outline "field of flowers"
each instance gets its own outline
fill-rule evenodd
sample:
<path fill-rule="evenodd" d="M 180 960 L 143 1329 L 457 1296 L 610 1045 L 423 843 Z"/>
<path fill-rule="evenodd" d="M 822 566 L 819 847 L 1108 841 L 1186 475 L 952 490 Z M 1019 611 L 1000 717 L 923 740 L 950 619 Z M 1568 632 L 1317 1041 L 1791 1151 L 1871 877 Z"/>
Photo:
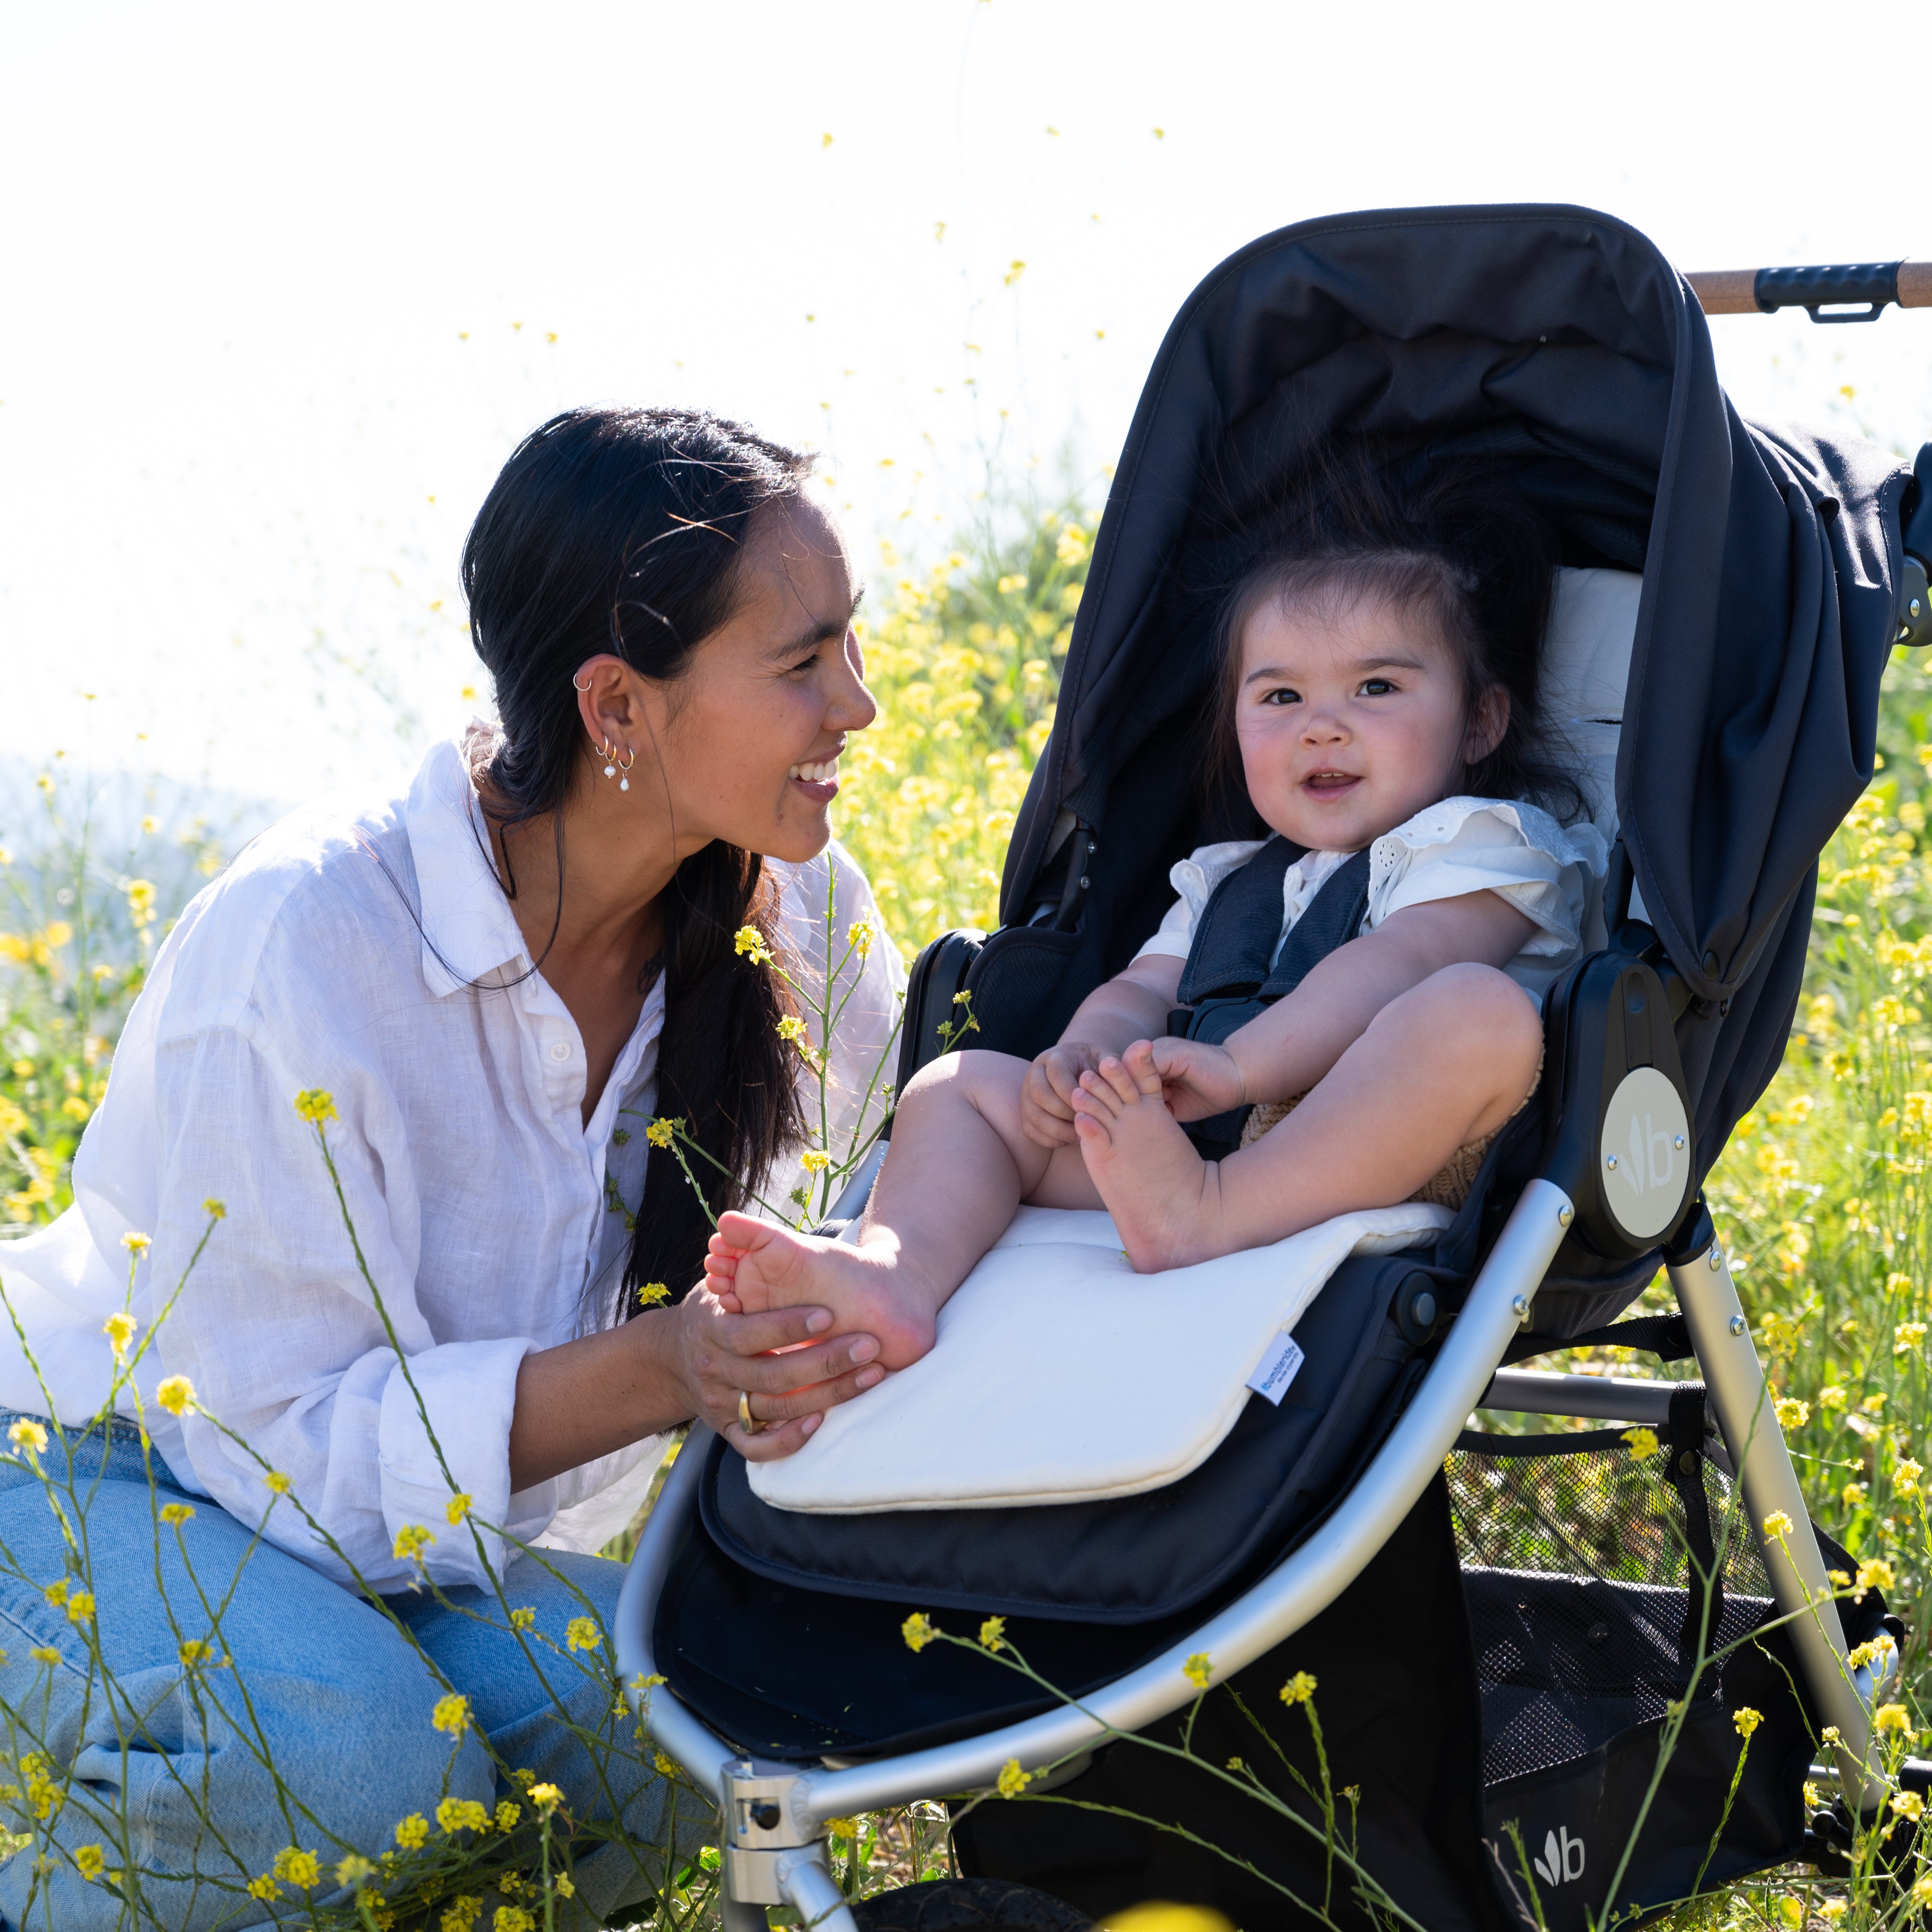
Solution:
<path fill-rule="evenodd" d="M 1924 1496 L 1932 1416 L 1925 1341 L 1932 1324 L 1932 840 L 1920 794 L 1931 758 L 1925 676 L 1902 663 L 1890 675 L 1882 737 L 1886 764 L 1826 854 L 1805 994 L 1783 1069 L 1713 1173 L 1709 1195 L 1775 1380 L 1780 1411 L 1819 1522 L 1892 1574 L 1887 1595 L 1912 1625 L 1890 1754 L 1923 1742 L 1932 1713 L 1932 1646 L 1924 1630 L 1932 1544 Z M 1003 541 L 982 540 L 913 572 L 885 547 L 863 639 L 881 718 L 849 753 L 837 830 L 871 876 L 888 932 L 908 957 L 948 926 L 992 925 L 1004 850 L 1030 771 L 1045 743 L 1090 544 L 1090 518 L 1072 506 L 1036 512 Z M 191 891 L 223 862 L 202 829 L 166 839 L 151 819 L 124 849 L 101 850 L 85 783 L 63 760 L 40 778 L 36 818 L 0 828 L 0 1280 L 5 1274 L 5 1234 L 48 1221 L 68 1203 L 74 1149 L 110 1078 L 115 1042 L 157 945 Z M 357 1924 L 434 1924 L 470 1932 L 493 1885 L 502 1932 L 534 1924 L 484 1824 L 445 1822 L 418 1862 L 403 1912 L 365 1891 Z M 1798 1876 L 1747 1886 L 1687 1913 L 1686 1922 L 1774 1926 L 1899 1924 L 1915 1906 L 1871 1882 L 1826 1886 Z M 836 1846 L 848 1887 L 858 1891 L 944 1869 L 943 1828 L 926 1813 L 854 1823 Z M 682 1926 L 710 1918 L 716 1852 L 697 1851 L 667 1876 L 657 1923 Z M 59 1801 L 44 1764 L 29 1791 L 0 1790 L 30 1834 Z"/>

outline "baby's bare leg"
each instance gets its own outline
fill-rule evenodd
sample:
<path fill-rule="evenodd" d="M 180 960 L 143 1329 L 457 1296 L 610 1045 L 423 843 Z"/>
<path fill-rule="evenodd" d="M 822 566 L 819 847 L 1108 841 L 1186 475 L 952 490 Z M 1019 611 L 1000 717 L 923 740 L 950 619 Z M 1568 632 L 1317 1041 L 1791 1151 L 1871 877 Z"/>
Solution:
<path fill-rule="evenodd" d="M 1435 974 L 1386 1006 L 1292 1114 L 1258 1141 L 1218 1163 L 1203 1163 L 1174 1123 L 1157 1118 L 1159 1082 L 1144 1049 L 1130 1049 L 1122 1073 L 1088 1088 L 1079 1132 L 1088 1165 L 1136 1268 L 1144 1272 L 1178 1266 L 1276 1240 L 1344 1212 L 1394 1204 L 1409 1197 L 1462 1146 L 1501 1127 L 1529 1091 L 1543 1042 L 1540 1019 L 1532 1000 L 1502 974 L 1483 965 L 1460 965 Z"/>
<path fill-rule="evenodd" d="M 878 1336 L 885 1366 L 901 1368 L 930 1348 L 938 1310 L 1006 1226 L 1019 1203 L 1090 1208 L 1100 1204 L 1076 1147 L 1048 1150 L 1028 1140 L 1020 1126 L 1020 1094 L 1029 1062 L 977 1050 L 948 1056 L 921 1071 L 898 1104 L 890 1148 L 856 1244 L 800 1234 L 740 1215 L 724 1216 L 706 1262 L 706 1273 L 721 1288 L 728 1284 L 746 1312 L 808 1302 L 831 1309 L 837 1333 L 860 1329 Z"/>

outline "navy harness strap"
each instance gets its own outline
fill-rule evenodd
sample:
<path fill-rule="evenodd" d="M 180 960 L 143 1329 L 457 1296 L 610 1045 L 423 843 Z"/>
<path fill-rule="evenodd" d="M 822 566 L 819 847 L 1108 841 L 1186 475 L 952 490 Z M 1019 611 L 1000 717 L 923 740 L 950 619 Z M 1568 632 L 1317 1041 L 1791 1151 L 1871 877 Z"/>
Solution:
<path fill-rule="evenodd" d="M 1179 985 L 1180 998 L 1187 1004 L 1170 1014 L 1168 1034 L 1217 1044 L 1296 987 L 1320 961 L 1358 935 L 1367 908 L 1370 854 L 1366 849 L 1353 855 L 1330 874 L 1281 943 L 1280 956 L 1270 963 L 1281 928 L 1283 880 L 1286 870 L 1306 849 L 1276 837 L 1217 886 L 1198 925 Z M 1187 1131 L 1205 1158 L 1220 1158 L 1238 1147 L 1248 1108 L 1240 1108 L 1190 1124 Z"/>

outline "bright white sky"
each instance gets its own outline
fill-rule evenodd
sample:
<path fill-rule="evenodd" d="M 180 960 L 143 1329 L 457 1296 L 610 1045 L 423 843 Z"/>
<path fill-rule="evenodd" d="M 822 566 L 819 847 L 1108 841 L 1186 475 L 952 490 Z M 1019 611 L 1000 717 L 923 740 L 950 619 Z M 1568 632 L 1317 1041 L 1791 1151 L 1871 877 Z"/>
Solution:
<path fill-rule="evenodd" d="M 824 449 L 867 560 L 879 532 L 940 529 L 983 480 L 982 446 L 1013 467 L 1071 448 L 1090 478 L 1117 451 L 1154 347 L 1187 290 L 1226 253 L 1274 226 L 1346 208 L 1462 201 L 1568 200 L 1622 215 L 1686 268 L 1930 255 L 1918 134 L 1898 90 L 1923 38 L 1922 5 L 1483 4 L 904 0 L 621 4 L 92 0 L 86 6 L 0 4 L 0 754 L 75 753 L 277 798 L 398 770 L 404 754 L 385 692 L 414 710 L 412 737 L 458 722 L 473 668 L 453 586 L 466 524 L 514 441 L 555 408 L 586 398 L 699 402 Z M 1714 320 L 1720 369 L 1748 412 L 1852 417 L 1901 446 L 1932 433 L 1932 311 L 1892 312 L 1876 327 L 1820 331 L 1800 316 Z"/>

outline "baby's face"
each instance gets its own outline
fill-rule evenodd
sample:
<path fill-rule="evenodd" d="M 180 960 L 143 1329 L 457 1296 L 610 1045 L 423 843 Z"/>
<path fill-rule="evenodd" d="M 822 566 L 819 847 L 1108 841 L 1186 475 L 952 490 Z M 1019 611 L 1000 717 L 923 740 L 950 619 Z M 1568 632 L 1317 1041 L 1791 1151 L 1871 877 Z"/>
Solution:
<path fill-rule="evenodd" d="M 1343 604 L 1327 611 L 1264 604 L 1244 626 L 1236 721 L 1248 791 L 1260 814 L 1275 831 L 1312 849 L 1354 851 L 1461 787 L 1465 768 L 1492 750 L 1508 722 L 1507 694 L 1496 690 L 1466 716 L 1462 672 L 1426 616 L 1374 600 Z"/>

